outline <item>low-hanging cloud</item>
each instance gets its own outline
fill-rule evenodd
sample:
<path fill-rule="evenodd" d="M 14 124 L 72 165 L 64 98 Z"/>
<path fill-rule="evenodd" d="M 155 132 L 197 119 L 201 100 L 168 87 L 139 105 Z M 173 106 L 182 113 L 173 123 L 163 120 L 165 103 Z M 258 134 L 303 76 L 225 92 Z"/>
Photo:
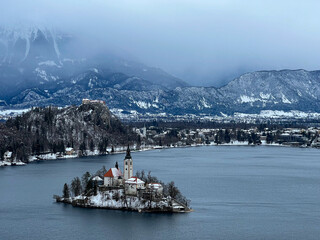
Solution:
<path fill-rule="evenodd" d="M 207 0 L 200 1 L 182 0 L 119 0 L 115 1 L 103 0 L 29 0 L 0 1 L 1 14 L 0 19 L 2 24 L 11 27 L 22 25 L 40 25 L 66 32 L 75 35 L 84 46 L 78 51 L 84 50 L 97 51 L 108 48 L 125 55 L 133 56 L 140 61 L 149 65 L 159 67 L 176 76 L 194 85 L 221 85 L 244 72 L 267 69 L 291 69 L 302 68 L 310 70 L 319 69 L 320 57 L 320 47 L 318 43 L 320 39 L 320 16 L 317 11 L 320 7 L 320 2 L 311 0 L 307 1 L 285 0 L 281 1 L 243 0 L 221 0 L 217 1 Z"/>

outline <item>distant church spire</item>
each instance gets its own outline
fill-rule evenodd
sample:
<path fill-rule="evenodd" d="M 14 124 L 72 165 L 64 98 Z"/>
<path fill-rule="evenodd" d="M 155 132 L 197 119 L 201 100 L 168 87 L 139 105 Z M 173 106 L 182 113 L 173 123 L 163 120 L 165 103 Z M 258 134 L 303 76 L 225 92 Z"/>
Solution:
<path fill-rule="evenodd" d="M 133 162 L 131 157 L 129 145 L 128 146 L 126 154 L 124 161 L 124 170 L 123 172 L 124 180 L 126 180 L 132 177 L 133 175 Z"/>
<path fill-rule="evenodd" d="M 129 143 L 127 149 L 125 159 L 131 159 L 131 155 L 129 145 Z"/>

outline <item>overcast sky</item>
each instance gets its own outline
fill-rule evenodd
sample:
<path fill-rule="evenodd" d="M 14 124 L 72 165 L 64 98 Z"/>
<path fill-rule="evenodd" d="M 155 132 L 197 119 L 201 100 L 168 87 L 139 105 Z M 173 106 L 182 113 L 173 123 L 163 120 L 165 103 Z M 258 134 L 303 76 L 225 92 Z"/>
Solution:
<path fill-rule="evenodd" d="M 107 47 L 129 55 L 148 65 L 159 67 L 172 74 L 194 85 L 219 86 L 245 72 L 258 70 L 279 69 L 292 69 L 303 68 L 309 70 L 320 69 L 320 1 L 306 0 L 221 0 L 217 1 L 213 0 L 100 0 L 0 0 L 0 22 L 6 25 L 27 24 L 40 24 L 71 33 L 92 45 L 103 48 Z"/>

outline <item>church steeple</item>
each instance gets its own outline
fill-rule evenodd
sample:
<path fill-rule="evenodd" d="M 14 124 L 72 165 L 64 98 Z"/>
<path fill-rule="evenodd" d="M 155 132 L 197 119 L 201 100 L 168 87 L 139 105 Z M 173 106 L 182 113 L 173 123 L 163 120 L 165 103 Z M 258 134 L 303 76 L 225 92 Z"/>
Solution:
<path fill-rule="evenodd" d="M 130 151 L 130 149 L 129 144 L 126 152 L 126 155 L 124 159 L 124 172 L 123 170 L 124 175 L 123 175 L 125 180 L 126 180 L 132 177 L 133 175 L 133 163 Z"/>
<path fill-rule="evenodd" d="M 129 145 L 128 145 L 126 153 L 125 159 L 131 159 L 131 155 Z"/>

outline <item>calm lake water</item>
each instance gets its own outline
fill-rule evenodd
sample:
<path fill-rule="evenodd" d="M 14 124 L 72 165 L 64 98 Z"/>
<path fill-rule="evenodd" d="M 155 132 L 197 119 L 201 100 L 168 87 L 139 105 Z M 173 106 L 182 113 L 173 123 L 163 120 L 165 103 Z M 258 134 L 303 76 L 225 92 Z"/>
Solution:
<path fill-rule="evenodd" d="M 150 151 L 132 153 L 134 167 L 134 171 L 144 169 L 149 170 L 164 181 L 174 180 L 176 184 L 187 197 L 192 200 L 191 204 L 195 211 L 187 214 L 157 214 L 74 208 L 70 206 L 55 203 L 52 198 L 53 194 L 61 194 L 63 185 L 75 176 L 80 176 L 86 171 L 94 172 L 104 165 L 108 168 L 113 166 L 117 160 L 122 168 L 123 154 L 108 156 L 63 160 L 46 161 L 30 164 L 24 167 L 10 167 L 0 168 L 0 240 L 19 239 L 165 239 L 303 239 L 320 239 L 320 151 L 315 149 L 286 148 L 281 147 L 211 146 Z"/>

